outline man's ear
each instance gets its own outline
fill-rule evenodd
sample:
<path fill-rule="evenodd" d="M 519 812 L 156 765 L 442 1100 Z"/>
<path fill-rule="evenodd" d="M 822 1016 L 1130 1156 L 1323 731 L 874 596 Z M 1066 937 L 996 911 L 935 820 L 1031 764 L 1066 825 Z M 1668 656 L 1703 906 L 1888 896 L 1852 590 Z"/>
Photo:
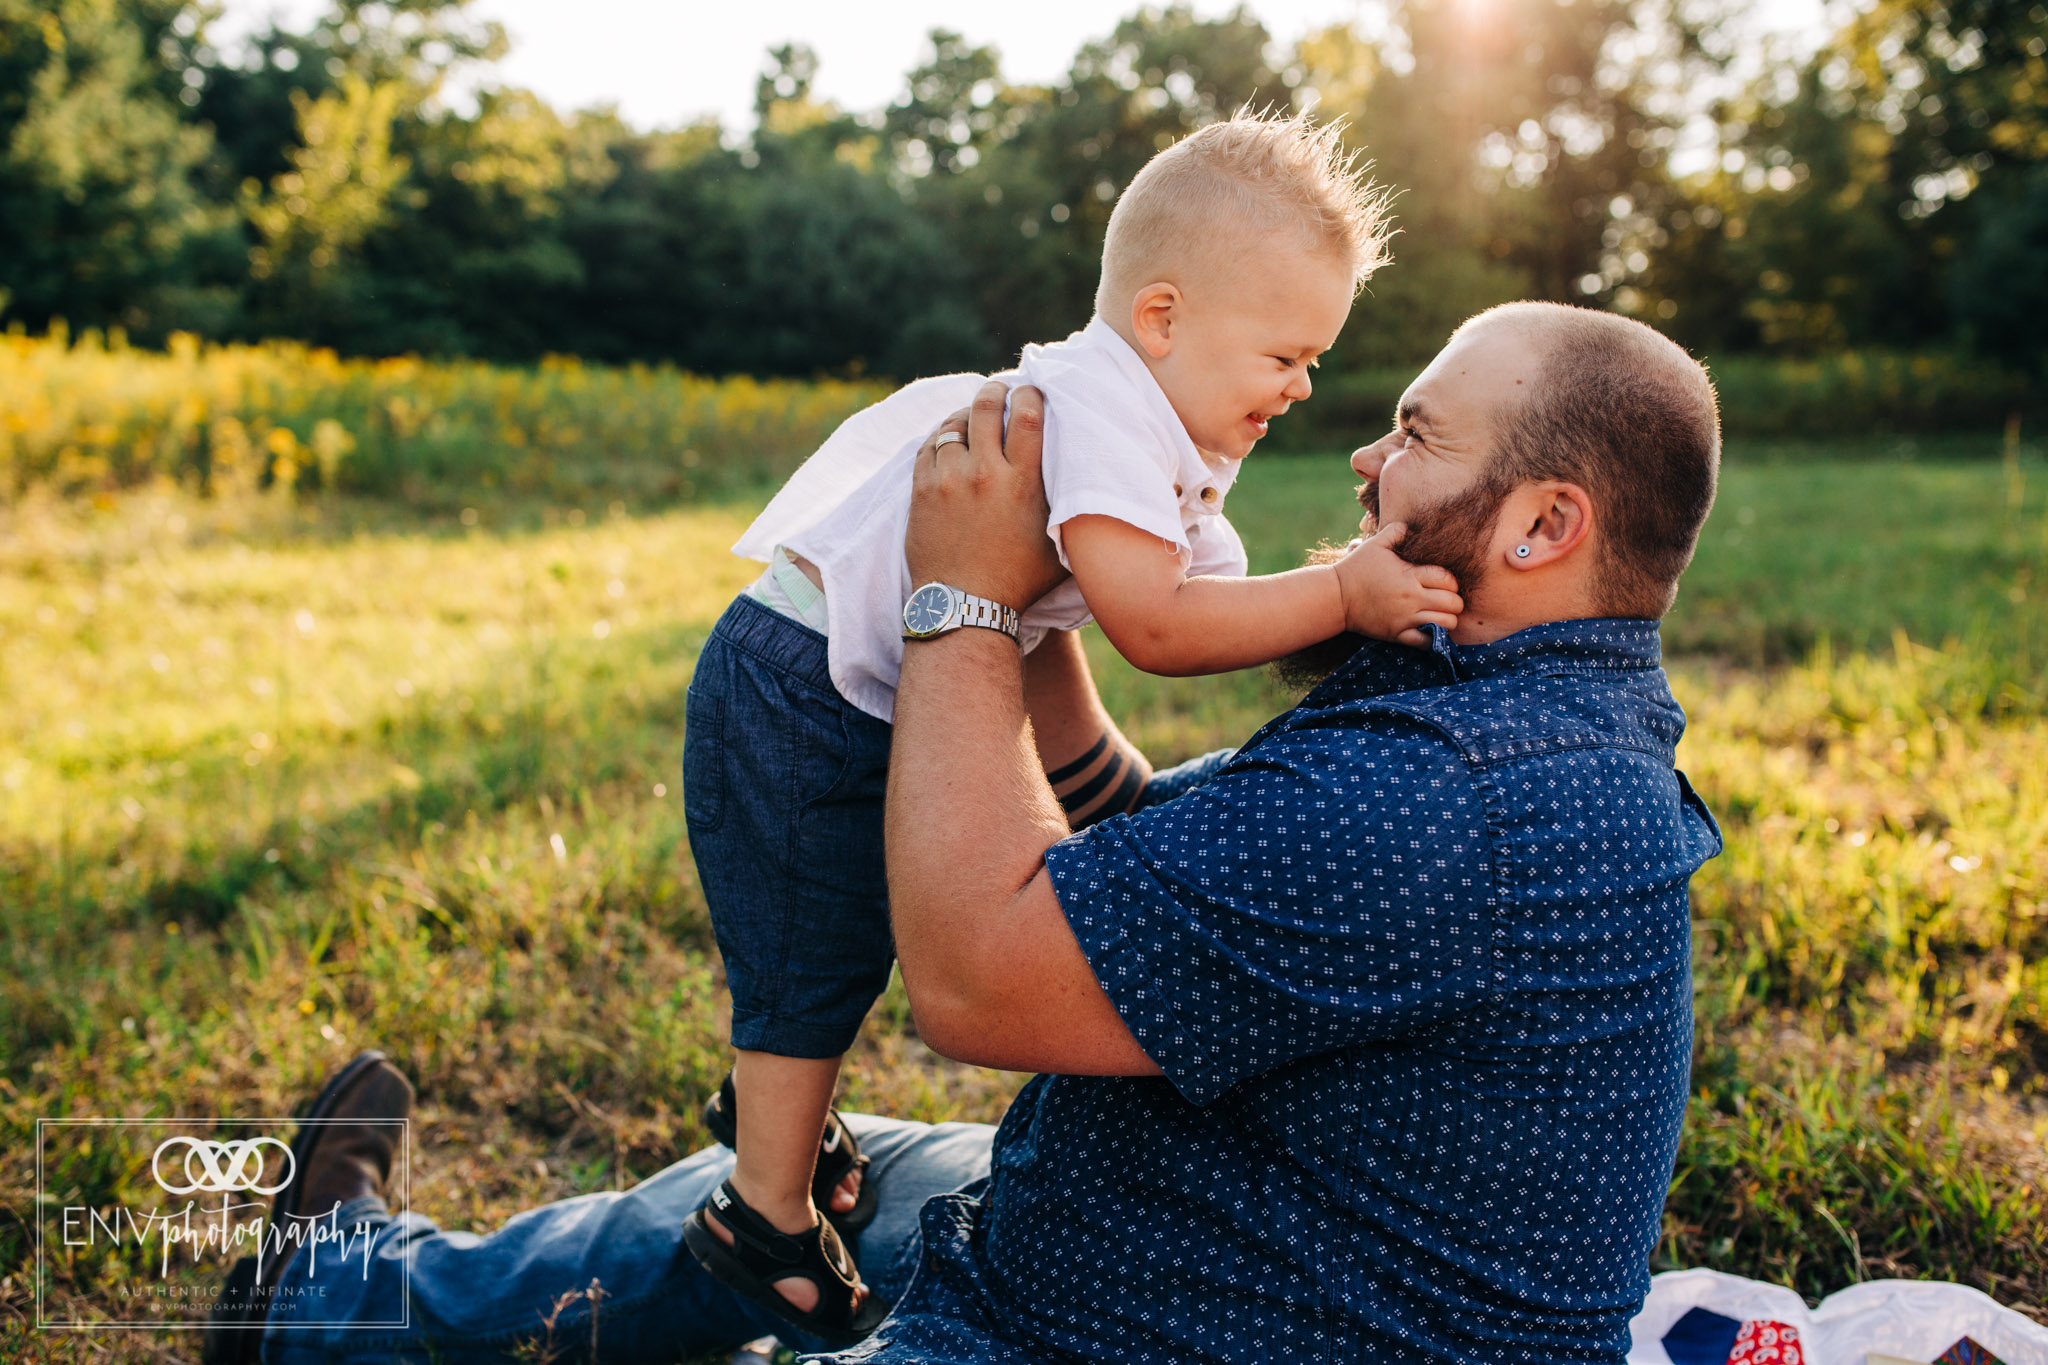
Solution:
<path fill-rule="evenodd" d="M 1507 544 L 1503 556 L 1509 567 L 1526 570 L 1558 562 L 1572 554 L 1592 533 L 1594 518 L 1592 500 L 1581 486 L 1557 481 L 1547 481 L 1527 486 L 1511 495 L 1504 524 L 1513 526 L 1520 533 Z"/>
<path fill-rule="evenodd" d="M 1152 359 L 1162 359 L 1170 353 L 1174 340 L 1177 315 L 1183 299 L 1176 285 L 1162 281 L 1146 285 L 1137 291 L 1132 301 L 1132 328 L 1137 342 Z"/>

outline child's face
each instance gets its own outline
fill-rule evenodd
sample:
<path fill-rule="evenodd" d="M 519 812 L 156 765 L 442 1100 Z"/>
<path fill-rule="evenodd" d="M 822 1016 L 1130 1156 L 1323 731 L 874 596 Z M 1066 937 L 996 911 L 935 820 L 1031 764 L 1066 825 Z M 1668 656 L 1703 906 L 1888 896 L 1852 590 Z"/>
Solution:
<path fill-rule="evenodd" d="M 1354 289 L 1353 277 L 1343 264 L 1309 252 L 1263 245 L 1247 249 L 1220 278 L 1183 290 L 1164 323 L 1166 352 L 1152 355 L 1154 375 L 1199 450 L 1232 459 L 1242 459 L 1266 433 L 1268 421 L 1311 395 L 1309 371 L 1318 356 L 1332 346 L 1348 315 Z"/>

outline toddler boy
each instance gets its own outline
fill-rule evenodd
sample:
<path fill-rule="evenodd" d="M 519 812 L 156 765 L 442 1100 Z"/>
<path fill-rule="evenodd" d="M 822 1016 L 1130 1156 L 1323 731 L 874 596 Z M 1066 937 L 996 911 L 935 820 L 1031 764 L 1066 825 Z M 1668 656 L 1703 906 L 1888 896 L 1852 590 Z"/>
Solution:
<path fill-rule="evenodd" d="M 840 1238 L 872 1216 L 872 1190 L 838 1211 L 831 1195 L 862 1160 L 830 1105 L 840 1059 L 887 980 L 892 958 L 882 851 L 883 804 L 893 700 L 905 639 L 967 625 L 1005 630 L 1027 651 L 1092 619 L 1132 665 L 1158 675 L 1212 674 L 1268 662 L 1347 631 L 1395 640 L 1429 622 L 1449 626 L 1462 606 L 1448 572 L 1406 564 L 1386 544 L 1367 542 L 1338 561 L 1255 578 L 1222 507 L 1241 461 L 1275 418 L 1311 393 L 1308 371 L 1337 338 L 1359 285 L 1385 259 L 1380 199 L 1326 126 L 1245 114 L 1195 133 L 1148 162 L 1119 200 L 1107 232 L 1094 320 L 1063 342 L 1029 347 L 1007 380 L 1045 393 L 1044 475 L 1051 537 L 1073 577 L 1036 604 L 996 604 L 910 580 L 903 552 L 915 452 L 936 423 L 971 400 L 979 375 L 923 379 L 849 419 L 790 480 L 733 548 L 770 567 L 725 613 L 702 652 L 688 695 L 684 790 L 690 837 L 733 996 L 734 1072 L 706 1119 L 737 1151 L 735 1172 L 684 1230 L 688 1246 L 717 1278 L 806 1331 L 836 1343 L 864 1336 L 881 1317 Z M 1099 817 L 1132 808 L 1147 776 L 1141 761 L 1118 766 L 1095 754 L 1044 755 L 1071 817 Z"/>

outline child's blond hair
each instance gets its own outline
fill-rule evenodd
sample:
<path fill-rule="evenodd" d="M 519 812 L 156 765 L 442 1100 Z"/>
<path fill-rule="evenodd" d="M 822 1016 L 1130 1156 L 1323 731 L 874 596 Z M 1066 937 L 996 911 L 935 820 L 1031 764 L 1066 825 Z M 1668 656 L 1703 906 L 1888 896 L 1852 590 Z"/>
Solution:
<path fill-rule="evenodd" d="M 1386 261 L 1388 194 L 1370 181 L 1357 152 L 1343 149 L 1341 121 L 1318 126 L 1305 117 L 1245 107 L 1230 119 L 1207 125 L 1150 159 L 1120 196 L 1106 232 L 1096 310 L 1114 324 L 1145 284 L 1223 267 L 1244 246 L 1246 237 L 1294 234 L 1303 248 L 1346 264 L 1358 286 Z"/>

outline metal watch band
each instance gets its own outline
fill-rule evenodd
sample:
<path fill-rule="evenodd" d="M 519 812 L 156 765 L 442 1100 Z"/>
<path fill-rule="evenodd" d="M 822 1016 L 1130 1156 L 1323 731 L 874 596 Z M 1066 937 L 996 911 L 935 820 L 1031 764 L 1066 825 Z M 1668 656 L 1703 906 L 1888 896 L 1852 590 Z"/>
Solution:
<path fill-rule="evenodd" d="M 1000 631 L 1015 640 L 1020 636 L 1020 615 L 1015 609 L 985 598 L 962 592 L 959 596 L 960 606 L 958 623 L 963 626 L 974 626 Z"/>

